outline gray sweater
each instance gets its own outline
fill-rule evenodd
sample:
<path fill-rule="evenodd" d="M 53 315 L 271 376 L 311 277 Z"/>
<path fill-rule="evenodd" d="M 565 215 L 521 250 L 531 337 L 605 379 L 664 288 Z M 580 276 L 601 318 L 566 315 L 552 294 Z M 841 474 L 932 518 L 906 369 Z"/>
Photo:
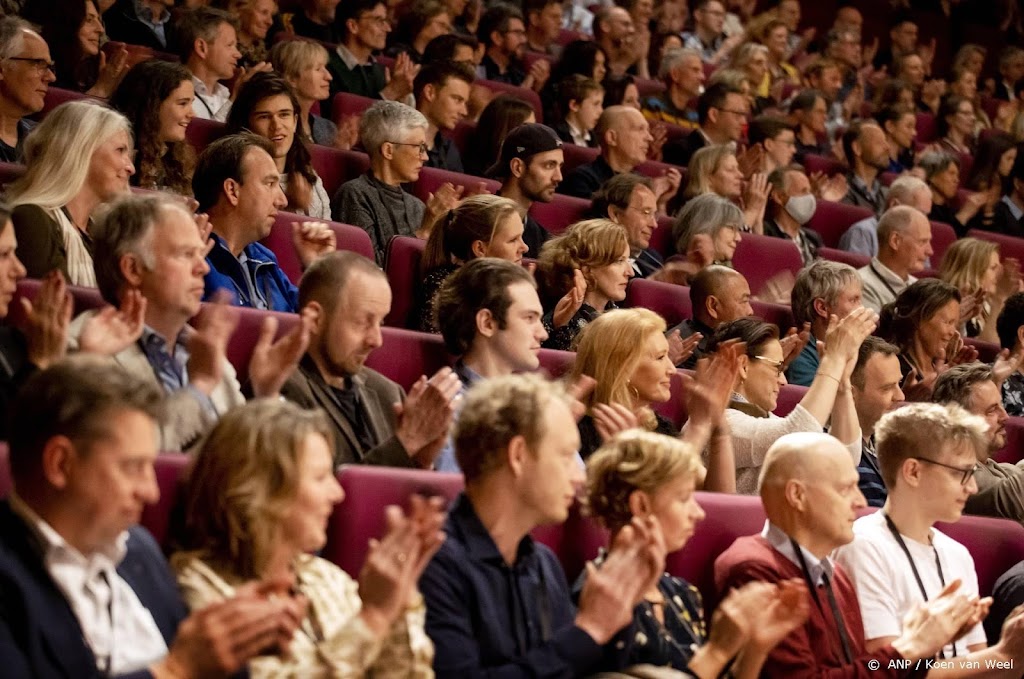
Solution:
<path fill-rule="evenodd" d="M 425 212 L 425 203 L 400 188 L 383 184 L 368 172 L 363 175 L 342 185 L 332 199 L 332 214 L 335 221 L 358 226 L 368 233 L 373 244 L 377 263 L 382 266 L 387 246 L 392 237 L 399 235 L 412 236 L 420 226 Z"/>

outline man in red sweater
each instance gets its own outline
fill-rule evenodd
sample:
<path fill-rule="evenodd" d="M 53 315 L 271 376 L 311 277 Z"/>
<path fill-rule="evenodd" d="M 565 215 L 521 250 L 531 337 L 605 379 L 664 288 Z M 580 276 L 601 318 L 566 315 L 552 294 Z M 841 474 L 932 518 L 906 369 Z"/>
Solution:
<path fill-rule="evenodd" d="M 715 580 L 720 594 L 753 580 L 773 583 L 798 577 L 808 583 L 813 601 L 808 621 L 777 645 L 763 666 L 763 677 L 824 677 L 835 678 L 922 677 L 927 674 L 926 659 L 932 659 L 960 630 L 976 623 L 980 614 L 977 602 L 950 589 L 905 617 L 901 635 L 889 644 L 869 654 L 865 649 L 864 633 L 856 593 L 849 577 L 828 556 L 833 550 L 852 541 L 857 510 L 867 505 L 858 488 L 858 473 L 844 446 L 827 434 L 797 433 L 781 437 L 769 450 L 761 473 L 760 492 L 768 521 L 760 535 L 741 537 L 715 561 Z"/>

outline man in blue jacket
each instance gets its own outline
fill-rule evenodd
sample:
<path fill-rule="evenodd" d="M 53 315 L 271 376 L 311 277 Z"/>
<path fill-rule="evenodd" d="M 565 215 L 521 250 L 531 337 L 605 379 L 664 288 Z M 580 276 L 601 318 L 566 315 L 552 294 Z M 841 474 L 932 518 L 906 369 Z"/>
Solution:
<path fill-rule="evenodd" d="M 260 309 L 287 312 L 297 312 L 298 290 L 281 269 L 274 253 L 258 242 L 270 234 L 278 211 L 288 205 L 280 184 L 280 174 L 272 156 L 273 148 L 268 140 L 253 134 L 243 133 L 221 138 L 208 146 L 200 156 L 193 177 L 193 189 L 200 211 L 209 214 L 213 246 L 206 260 L 211 269 L 205 278 L 204 300 L 209 300 L 218 290 L 225 289 L 232 293 L 236 305 Z M 304 269 L 318 256 L 336 250 L 335 234 L 326 224 L 314 222 L 294 222 L 292 226 L 293 243 Z"/>

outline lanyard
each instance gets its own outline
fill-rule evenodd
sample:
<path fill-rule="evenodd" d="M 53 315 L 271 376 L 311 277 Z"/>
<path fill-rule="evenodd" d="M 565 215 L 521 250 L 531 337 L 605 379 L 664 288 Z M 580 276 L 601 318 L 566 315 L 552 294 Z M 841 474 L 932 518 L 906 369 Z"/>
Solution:
<path fill-rule="evenodd" d="M 197 98 L 201 102 L 208 112 L 211 120 L 216 120 L 216 115 L 204 97 L 198 93 L 194 93 L 195 98 Z"/>
<path fill-rule="evenodd" d="M 882 282 L 894 297 L 898 297 L 898 294 L 892 287 L 877 270 L 874 266 L 874 264 L 870 262 L 869 267 L 872 272 L 880 282 Z"/>
<path fill-rule="evenodd" d="M 911 567 L 914 576 L 924 601 L 927 602 L 929 599 L 925 586 L 917 568 L 915 561 L 902 537 L 894 523 L 887 513 L 882 513 L 885 519 L 888 527 L 894 538 L 904 553 Z M 935 561 L 939 579 L 943 588 L 945 588 L 945 581 L 939 556 L 937 550 L 933 543 L 932 547 L 935 557 Z M 956 647 L 954 642 L 953 647 L 953 657 L 957 657 Z M 944 653 L 940 651 L 940 657 L 945 658 Z"/>
<path fill-rule="evenodd" d="M 823 570 L 822 579 L 833 618 L 836 624 L 842 645 L 846 664 L 853 664 L 853 657 L 849 637 L 830 582 L 827 573 Z M 797 557 L 810 593 L 824 620 L 824 611 L 817 593 L 817 588 L 812 579 L 801 547 L 794 539 L 790 538 L 790 542 Z"/>

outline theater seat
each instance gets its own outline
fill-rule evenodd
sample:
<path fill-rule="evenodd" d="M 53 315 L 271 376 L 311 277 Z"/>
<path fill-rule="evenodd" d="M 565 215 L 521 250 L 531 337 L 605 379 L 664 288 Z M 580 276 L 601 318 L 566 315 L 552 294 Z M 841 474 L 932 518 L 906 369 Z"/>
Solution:
<path fill-rule="evenodd" d="M 975 229 L 971 229 L 967 235 L 978 239 L 998 243 L 1001 258 L 1015 258 L 1024 264 L 1024 239 L 1007 235 Z"/>
<path fill-rule="evenodd" d="M 755 234 L 744 234 L 733 255 L 733 266 L 747 278 L 752 294 L 757 295 L 765 284 L 779 273 L 788 270 L 795 279 L 803 265 L 797 246 L 791 241 Z"/>
<path fill-rule="evenodd" d="M 157 457 L 154 465 L 157 484 L 160 492 L 160 497 L 157 503 L 145 506 L 140 522 L 153 536 L 166 553 L 170 548 L 170 526 L 174 512 L 181 509 L 181 479 L 190 459 L 188 455 L 181 453 L 163 453 Z"/>
<path fill-rule="evenodd" d="M 194 117 L 188 125 L 186 129 L 186 140 L 193 148 L 198 155 L 211 143 L 226 134 L 226 126 L 224 123 L 197 117 Z"/>
<path fill-rule="evenodd" d="M 1010 417 L 1005 421 L 1007 443 L 1002 449 L 994 454 L 992 458 L 999 462 L 1016 463 L 1024 458 L 1024 417 Z"/>
<path fill-rule="evenodd" d="M 292 239 L 292 222 L 316 222 L 321 220 L 286 212 L 278 211 L 270 236 L 260 242 L 275 254 L 282 270 L 294 284 L 298 285 L 302 275 L 302 266 Z M 328 226 L 334 231 L 338 250 L 347 250 L 356 252 L 372 260 L 374 256 L 372 244 L 367 233 L 358 227 L 334 222 L 327 222 Z"/>
<path fill-rule="evenodd" d="M 806 394 L 808 388 L 798 385 L 787 384 L 781 388 L 774 413 L 781 417 L 787 416 L 802 400 Z"/>
<path fill-rule="evenodd" d="M 44 105 L 42 110 L 33 117 L 41 120 L 51 111 L 55 108 L 68 101 L 89 100 L 100 104 L 103 100 L 76 91 L 50 86 L 47 90 L 44 100 Z"/>
<path fill-rule="evenodd" d="M 384 322 L 387 326 L 408 328 L 415 305 L 415 290 L 422 280 L 420 269 L 420 263 L 425 247 L 425 241 L 414 237 L 396 236 L 389 242 L 385 258 L 385 269 L 392 292 L 392 308 Z"/>
<path fill-rule="evenodd" d="M 546 373 L 549 377 L 557 379 L 566 374 L 570 369 L 575 358 L 575 353 L 573 352 L 550 349 L 541 349 L 538 355 L 541 371 Z"/>
<path fill-rule="evenodd" d="M 641 101 L 649 97 L 659 95 L 666 91 L 666 86 L 664 82 L 654 79 L 648 79 L 636 77 L 634 81 L 638 91 Z"/>
<path fill-rule="evenodd" d="M 938 129 L 936 119 L 934 115 L 927 113 L 916 113 L 916 142 L 925 144 L 937 141 L 938 137 Z"/>
<path fill-rule="evenodd" d="M 331 103 L 331 114 L 333 121 L 337 125 L 341 125 L 344 118 L 353 117 L 360 117 L 364 111 L 374 104 L 377 100 L 345 92 L 339 92 L 333 96 Z"/>
<path fill-rule="evenodd" d="M 74 309 L 73 314 L 77 315 L 86 311 L 103 307 L 106 303 L 100 294 L 98 289 L 78 286 L 69 285 L 67 288 L 71 295 L 73 300 Z M 22 320 L 22 309 L 19 298 L 26 297 L 30 300 L 34 300 L 42 284 L 42 280 L 25 278 L 18 282 L 16 291 L 10 305 L 10 316 L 7 322 L 16 325 Z"/>
<path fill-rule="evenodd" d="M 839 174 L 845 174 L 847 170 L 847 166 L 842 162 L 836 159 L 815 154 L 806 154 L 803 159 L 803 163 L 808 175 L 811 175 L 820 172 L 830 177 Z"/>
<path fill-rule="evenodd" d="M 309 148 L 313 166 L 323 183 L 327 194 L 333 199 L 335 193 L 342 184 L 363 174 L 368 170 L 370 163 L 368 154 L 350 150 L 341 150 L 314 144 L 310 144 Z"/>
<path fill-rule="evenodd" d="M 974 347 L 978 351 L 979 355 L 978 360 L 982 362 L 992 364 L 999 353 L 1001 349 L 998 344 L 981 340 L 974 338 L 968 338 L 964 337 L 964 344 Z"/>
<path fill-rule="evenodd" d="M 776 324 L 780 330 L 780 334 L 784 335 L 789 328 L 795 327 L 795 321 L 793 317 L 791 307 L 787 305 L 751 300 L 751 305 L 755 315 L 770 323 Z"/>
<path fill-rule="evenodd" d="M 674 253 L 675 245 L 672 241 L 672 226 L 675 220 L 670 217 L 666 216 L 659 216 L 657 220 L 658 225 L 652 235 L 649 247 L 653 249 L 664 257 L 669 257 Z"/>
<path fill-rule="evenodd" d="M 463 195 L 467 195 L 471 192 L 477 191 L 482 183 L 487 193 L 496 194 L 501 184 L 493 179 L 487 179 L 466 174 L 435 168 L 423 167 L 420 172 L 418 180 L 415 182 L 412 193 L 425 203 L 429 200 L 429 195 L 436 192 L 444 183 L 451 183 L 456 189 L 460 187 L 465 189 Z"/>
<path fill-rule="evenodd" d="M 461 154 L 465 154 L 469 144 L 469 141 L 476 128 L 476 123 L 469 120 L 462 120 L 457 125 L 455 129 L 449 133 L 444 133 L 451 138 Z"/>
<path fill-rule="evenodd" d="M 937 269 L 945 252 L 957 239 L 957 235 L 952 226 L 941 222 L 931 221 L 932 233 L 932 244 L 933 254 L 931 258 L 931 263 L 933 268 Z"/>
<path fill-rule="evenodd" d="M 253 351 L 258 340 L 264 320 L 267 316 L 272 316 L 278 319 L 278 327 L 275 337 L 279 338 L 293 329 L 300 319 L 297 314 L 239 307 L 239 324 L 229 340 L 226 352 L 227 359 L 235 369 L 240 384 L 245 385 L 248 379 L 248 371 Z M 200 312 L 200 317 L 208 305 L 204 303 L 203 308 Z"/>
<path fill-rule="evenodd" d="M 851 225 L 863 219 L 871 217 L 874 213 L 870 209 L 829 201 L 819 200 L 814 214 L 806 226 L 815 231 L 821 236 L 825 246 L 832 248 L 837 248 L 841 237 Z"/>
<path fill-rule="evenodd" d="M 596 148 L 585 147 L 567 143 L 562 146 L 564 160 L 564 164 L 562 170 L 563 178 L 579 166 L 587 164 L 594 161 L 600 154 L 600 150 Z"/>
<path fill-rule="evenodd" d="M 673 284 L 643 279 L 633 279 L 627 289 L 627 294 L 624 304 L 629 307 L 641 307 L 652 310 L 664 318 L 670 329 L 682 321 L 693 317 L 693 310 L 690 298 L 690 288 Z"/>
<path fill-rule="evenodd" d="M 555 194 L 551 202 L 547 203 L 539 202 L 534 202 L 530 210 L 530 215 L 550 233 L 556 235 L 561 233 L 573 224 L 586 218 L 592 203 L 588 200 L 559 194 Z"/>
<path fill-rule="evenodd" d="M 818 249 L 817 253 L 820 258 L 832 261 L 844 263 L 859 269 L 860 268 L 867 265 L 871 260 L 868 256 L 827 247 L 823 247 Z"/>
<path fill-rule="evenodd" d="M 480 86 L 493 92 L 495 96 L 503 94 L 507 94 L 512 96 L 519 100 L 531 105 L 534 111 L 537 123 L 543 123 L 543 106 L 539 96 L 534 90 L 505 83 L 497 82 L 480 78 L 478 78 L 474 81 L 474 85 Z"/>
<path fill-rule="evenodd" d="M 997 579 L 1008 569 L 1024 559 L 1024 528 L 1017 522 L 1005 519 L 974 516 L 964 516 L 957 522 L 952 524 L 940 523 L 934 527 L 966 547 L 973 558 L 978 578 L 979 594 L 984 597 L 990 595 Z"/>
<path fill-rule="evenodd" d="M 668 170 L 675 169 L 681 173 L 680 192 L 685 188 L 687 179 L 687 172 L 686 168 L 659 161 L 651 160 L 646 160 L 635 167 L 635 172 L 651 178 L 658 178 L 664 176 Z"/>
<path fill-rule="evenodd" d="M 371 353 L 367 359 L 366 365 L 394 381 L 407 391 L 423 375 L 430 377 L 438 370 L 451 363 L 440 336 L 399 328 L 383 327 L 382 331 L 383 345 Z"/>

